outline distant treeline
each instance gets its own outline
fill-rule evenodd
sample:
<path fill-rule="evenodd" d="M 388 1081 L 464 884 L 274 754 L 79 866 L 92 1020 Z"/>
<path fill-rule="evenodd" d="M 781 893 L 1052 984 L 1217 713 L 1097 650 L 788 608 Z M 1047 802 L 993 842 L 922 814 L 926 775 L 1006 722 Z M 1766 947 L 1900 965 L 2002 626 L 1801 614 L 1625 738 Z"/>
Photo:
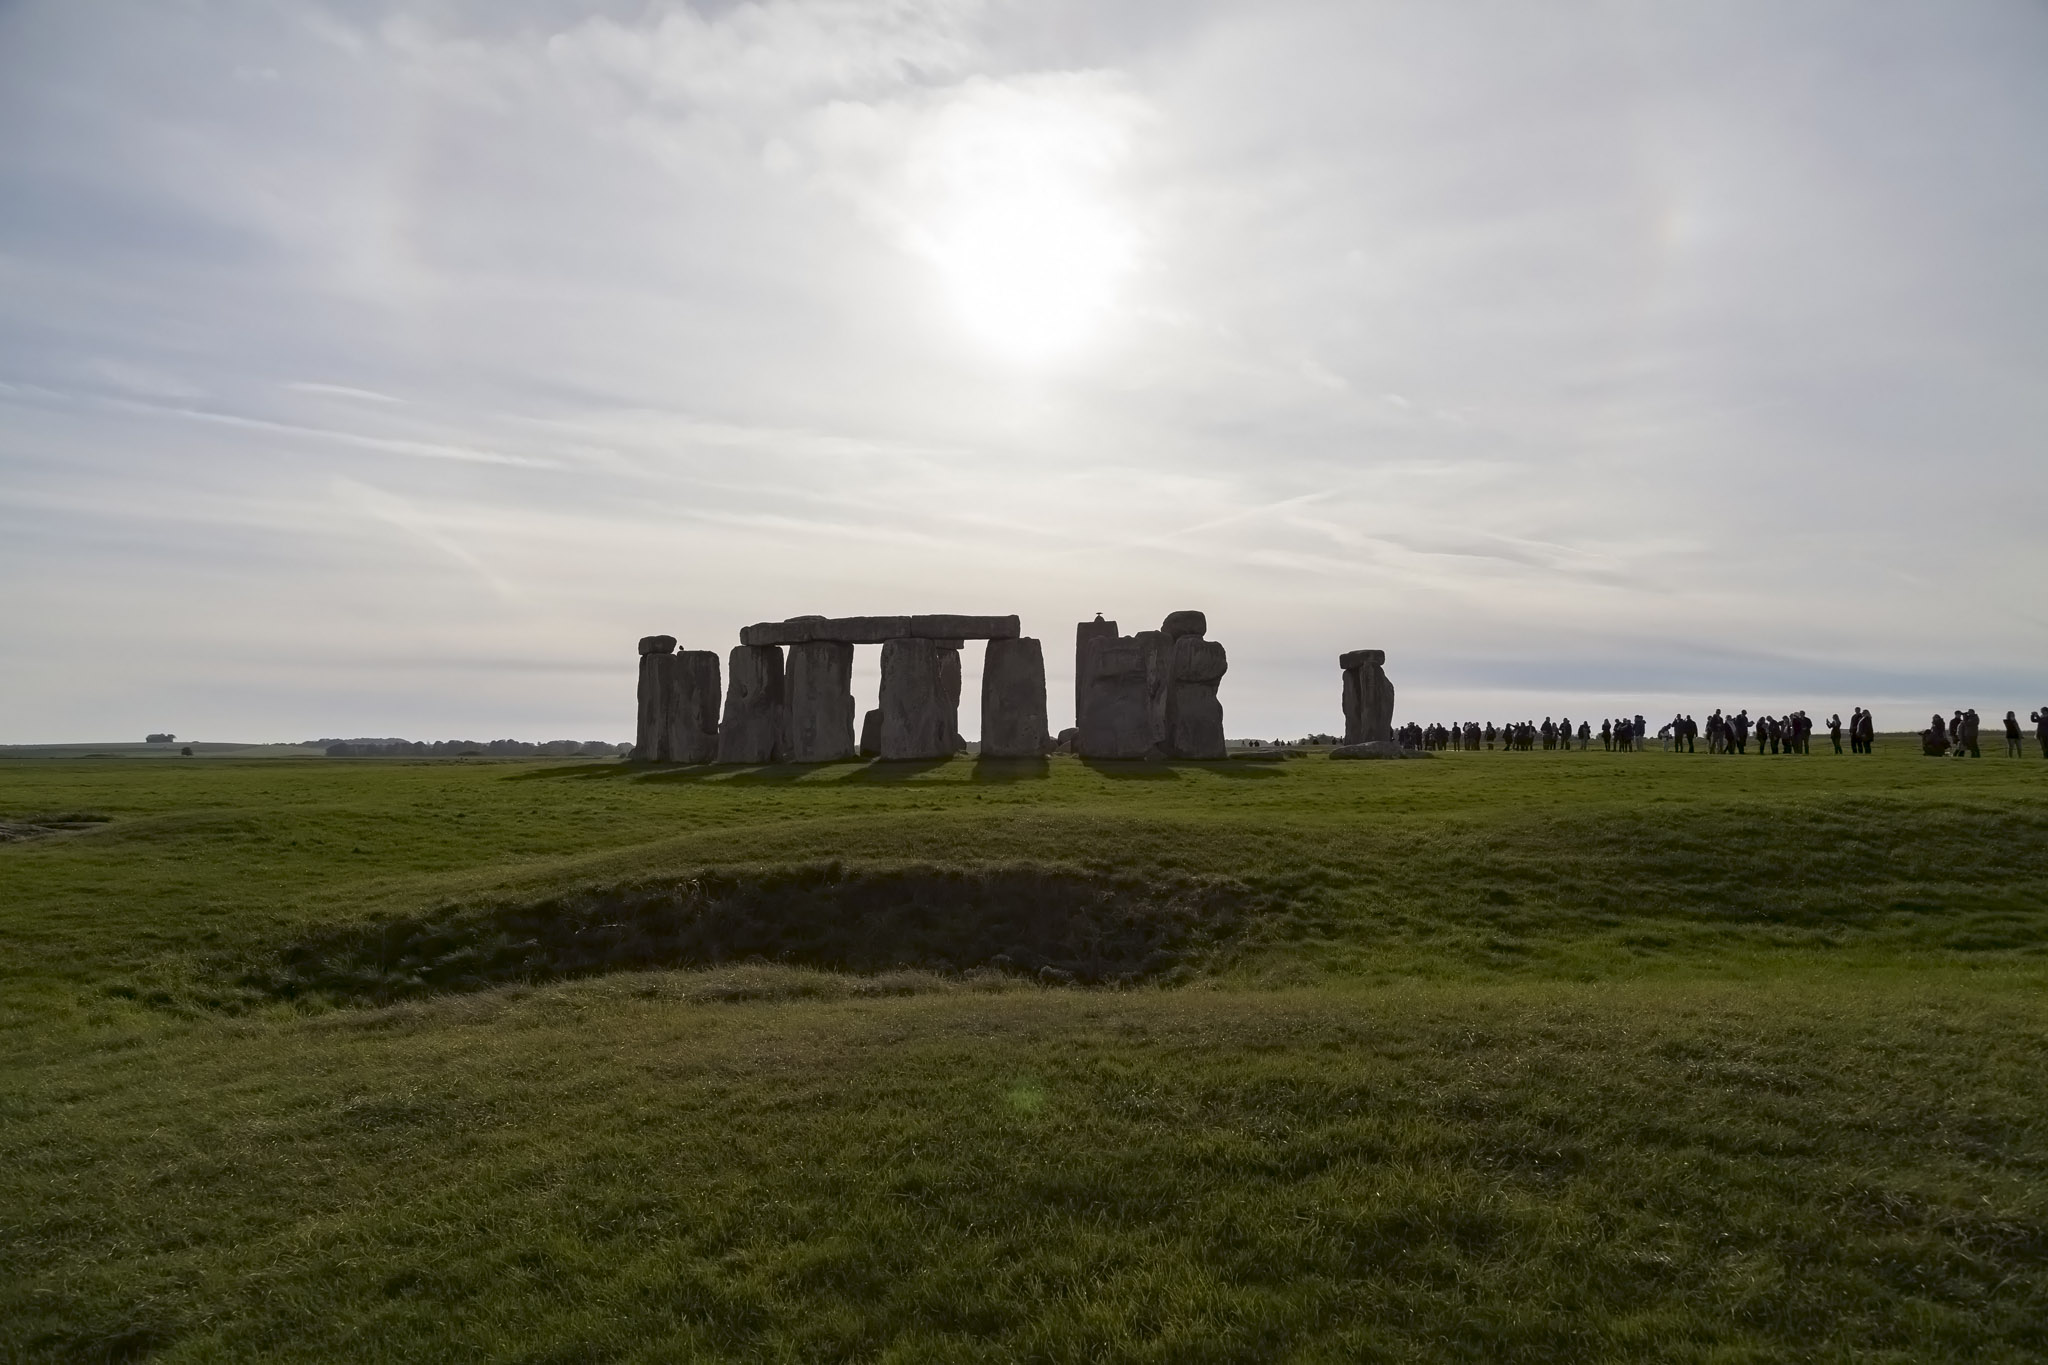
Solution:
<path fill-rule="evenodd" d="M 612 742 L 560 740 L 537 742 L 502 739 L 487 741 L 462 740 L 412 741 L 399 738 L 363 738 L 344 740 L 330 738 L 313 741 L 331 757 L 455 756 L 478 755 L 507 756 L 580 756 L 603 757 L 623 756 L 631 746 Z"/>

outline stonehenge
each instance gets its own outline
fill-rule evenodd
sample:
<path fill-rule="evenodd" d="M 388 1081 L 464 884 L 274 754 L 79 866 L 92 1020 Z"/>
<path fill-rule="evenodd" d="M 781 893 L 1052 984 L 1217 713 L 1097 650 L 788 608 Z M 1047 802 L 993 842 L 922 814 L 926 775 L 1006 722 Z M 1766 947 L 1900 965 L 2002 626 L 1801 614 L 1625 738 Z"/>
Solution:
<path fill-rule="evenodd" d="M 637 739 L 631 755 L 637 761 L 746 764 L 834 762 L 856 756 L 896 760 L 945 758 L 966 748 L 957 724 L 962 681 L 961 652 L 969 638 L 988 641 L 981 726 L 994 754 L 1043 754 L 1047 749 L 1043 659 L 1038 641 L 1021 638 L 1019 620 L 1012 616 L 920 615 L 834 618 L 805 616 L 747 626 L 729 657 L 722 717 L 719 708 L 719 658 L 706 650 L 677 653 L 675 636 L 648 636 L 640 641 Z M 851 682 L 855 645 L 882 645 L 881 704 L 862 717 L 857 739 Z"/>
<path fill-rule="evenodd" d="M 1384 672 L 1385 650 L 1361 649 L 1342 654 L 1338 662 L 1343 672 L 1343 710 L 1345 722 L 1344 745 L 1349 746 L 1393 740 L 1394 687 Z"/>
<path fill-rule="evenodd" d="M 1227 654 L 1220 642 L 1206 640 L 1206 616 L 1196 610 L 1169 613 L 1159 630 L 1121 636 L 1116 623 L 1101 618 L 1078 625 L 1076 635 L 1077 751 L 1085 757 L 1111 759 L 1152 758 L 1221 759 L 1227 752 L 1218 687 L 1227 670 Z"/>
<path fill-rule="evenodd" d="M 1076 628 L 1076 724 L 1055 742 L 1049 726 L 1042 642 L 1021 635 L 1019 617 L 939 614 L 847 617 L 803 616 L 746 626 L 726 662 L 721 713 L 719 656 L 709 651 L 678 651 L 674 636 L 646 636 L 640 643 L 637 740 L 631 754 L 636 761 L 727 764 L 826 763 L 858 757 L 888 761 L 930 761 L 966 750 L 959 732 L 963 648 L 970 639 L 986 641 L 981 681 L 981 754 L 991 758 L 1037 758 L 1059 749 L 1089 757 L 1213 759 L 1226 756 L 1218 687 L 1228 668 L 1224 646 L 1207 638 L 1207 617 L 1200 611 L 1175 611 L 1157 629 L 1126 637 L 1100 615 Z M 854 651 L 862 643 L 881 646 L 879 704 L 860 716 L 852 694 Z"/>
<path fill-rule="evenodd" d="M 676 640 L 670 636 L 652 636 L 641 639 L 636 737 L 632 756 L 643 761 L 697 763 L 712 761 L 718 746 L 719 665 L 716 654 L 709 651 L 676 651 Z"/>

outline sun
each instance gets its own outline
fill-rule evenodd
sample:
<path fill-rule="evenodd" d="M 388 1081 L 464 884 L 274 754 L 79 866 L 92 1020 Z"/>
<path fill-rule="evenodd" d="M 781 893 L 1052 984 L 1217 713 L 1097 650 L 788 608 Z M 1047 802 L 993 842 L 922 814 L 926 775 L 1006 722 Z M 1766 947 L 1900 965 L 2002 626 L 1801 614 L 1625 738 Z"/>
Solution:
<path fill-rule="evenodd" d="M 962 103 L 928 144 L 919 171 L 918 250 L 935 266 L 961 324 L 986 347 L 1015 361 L 1040 362 L 1076 352 L 1098 335 L 1136 258 L 1137 234 L 1113 179 L 1127 142 L 1127 121 L 1098 101 L 1004 92 Z"/>

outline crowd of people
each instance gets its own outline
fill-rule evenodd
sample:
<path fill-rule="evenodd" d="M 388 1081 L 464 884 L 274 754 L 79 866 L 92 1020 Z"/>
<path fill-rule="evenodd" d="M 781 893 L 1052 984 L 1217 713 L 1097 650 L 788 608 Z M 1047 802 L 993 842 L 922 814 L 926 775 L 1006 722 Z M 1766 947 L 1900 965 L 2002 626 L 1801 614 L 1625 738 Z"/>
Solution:
<path fill-rule="evenodd" d="M 1605 751 L 1642 751 L 1646 746 L 1647 722 L 1641 714 L 1603 719 L 1597 730 L 1584 719 L 1575 728 L 1569 718 L 1507 723 L 1408 724 L 1398 728 L 1395 738 L 1406 747 L 1428 750 L 1588 750 L 1596 739 Z M 1664 752 L 1698 753 L 1702 743 L 1710 754 L 1747 754 L 1753 741 L 1758 754 L 1810 754 L 1816 723 L 1804 710 L 1752 718 L 1745 708 L 1729 716 L 1716 708 L 1703 727 L 1688 714 L 1676 714 L 1655 733 Z M 1929 729 L 1920 733 L 1925 754 L 1981 757 L 1978 712 L 1965 708 L 1946 720 L 1936 713 Z M 1875 729 L 1872 713 L 1859 705 L 1846 722 L 1835 712 L 1824 724 L 1833 753 L 1867 754 L 1874 751 Z M 2015 712 L 2007 711 L 2004 721 L 2008 757 L 2024 754 L 2024 733 Z M 2048 706 L 2029 714 L 2043 758 L 2048 758 Z"/>
<path fill-rule="evenodd" d="M 1932 716 L 1930 726 L 1920 733 L 1924 753 L 1930 756 L 1981 758 L 1980 717 L 1973 707 L 1956 710 L 1947 721 L 1937 712 Z M 2007 757 L 2018 757 L 2024 754 L 2024 731 L 2014 711 L 2008 710 L 2003 721 Z M 2043 757 L 2048 757 L 2048 706 L 2029 714 L 2029 722 L 2035 726 L 2037 742 Z"/>

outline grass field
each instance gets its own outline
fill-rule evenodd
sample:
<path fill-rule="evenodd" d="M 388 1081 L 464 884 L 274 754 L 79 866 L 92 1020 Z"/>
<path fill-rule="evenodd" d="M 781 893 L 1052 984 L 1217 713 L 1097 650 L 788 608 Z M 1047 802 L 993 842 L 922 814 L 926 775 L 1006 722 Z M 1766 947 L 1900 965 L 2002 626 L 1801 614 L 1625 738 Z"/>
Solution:
<path fill-rule="evenodd" d="M 613 763 L 212 758 L 0 761 L 0 888 L 0 1359 L 997 1359 L 2040 1360 L 2048 1343 L 2048 761 L 1930 761 L 1893 737 L 1873 757 L 1473 753 L 1414 763 L 948 764 L 648 772 Z"/>

